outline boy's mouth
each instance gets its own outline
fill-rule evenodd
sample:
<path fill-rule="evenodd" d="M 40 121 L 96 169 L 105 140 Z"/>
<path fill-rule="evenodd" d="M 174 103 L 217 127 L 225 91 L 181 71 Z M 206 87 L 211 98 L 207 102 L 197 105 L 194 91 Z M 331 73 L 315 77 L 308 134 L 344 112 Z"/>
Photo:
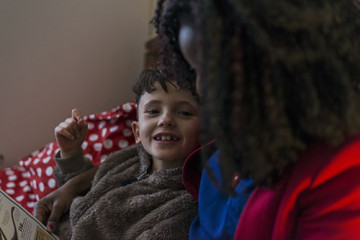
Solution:
<path fill-rule="evenodd" d="M 160 141 L 178 141 L 179 139 L 178 137 L 171 135 L 156 135 L 154 138 L 155 140 Z"/>

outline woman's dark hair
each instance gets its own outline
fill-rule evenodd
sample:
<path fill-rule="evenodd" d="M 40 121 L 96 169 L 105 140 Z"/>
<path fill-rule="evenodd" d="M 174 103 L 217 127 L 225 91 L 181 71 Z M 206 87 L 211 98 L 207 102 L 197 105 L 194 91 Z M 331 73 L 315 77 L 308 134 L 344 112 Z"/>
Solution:
<path fill-rule="evenodd" d="M 152 22 L 157 30 L 160 47 L 160 54 L 163 65 L 171 68 L 174 74 L 174 79 L 177 80 L 179 86 L 190 87 L 195 86 L 196 73 L 195 72 L 181 54 L 178 38 L 178 34 L 180 27 L 181 21 L 191 18 L 191 8 L 188 1 L 169 1 L 165 13 L 164 8 L 165 0 L 158 0 L 158 5 Z"/>
<path fill-rule="evenodd" d="M 286 167 L 297 160 L 300 152 L 316 141 L 323 140 L 333 145 L 342 143 L 346 137 L 357 133 L 360 127 L 360 100 L 359 96 L 360 78 L 360 29 L 359 10 L 354 6 L 350 6 L 353 1 L 339 0 L 204 0 L 168 0 L 165 8 L 164 1 L 159 0 L 154 22 L 157 27 L 164 56 L 164 64 L 174 66 L 176 72 L 191 75 L 192 71 L 179 50 L 178 35 L 182 17 L 195 16 L 194 26 L 200 37 L 199 46 L 206 51 L 202 51 L 202 86 L 204 95 L 202 101 L 206 103 L 203 108 L 202 136 L 217 136 L 217 145 L 220 150 L 220 167 L 225 178 L 225 186 L 229 186 L 235 168 L 243 178 L 252 178 L 257 185 L 270 186 L 281 176 Z M 192 77 L 184 80 L 193 81 Z"/>

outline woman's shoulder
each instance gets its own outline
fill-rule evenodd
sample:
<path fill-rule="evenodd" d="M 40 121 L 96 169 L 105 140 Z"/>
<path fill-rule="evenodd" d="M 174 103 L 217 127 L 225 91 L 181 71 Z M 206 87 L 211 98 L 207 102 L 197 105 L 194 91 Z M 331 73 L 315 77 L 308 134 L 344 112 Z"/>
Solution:
<path fill-rule="evenodd" d="M 358 169 L 360 172 L 360 136 L 355 136 L 348 139 L 338 146 L 333 146 L 324 142 L 318 142 L 313 144 L 305 151 L 300 156 L 298 161 L 295 165 L 293 174 L 296 173 L 306 176 L 310 176 L 320 184 L 320 183 L 352 169 Z"/>
<path fill-rule="evenodd" d="M 304 238 L 314 235 L 319 234 L 325 239 L 331 239 L 335 236 L 339 239 L 357 239 L 360 234 L 360 228 L 354 227 L 354 223 L 360 223 L 360 137 L 352 137 L 339 146 L 335 147 L 322 143 L 318 143 L 311 147 L 307 153 L 302 155 L 293 171 L 288 179 L 286 190 L 283 192 L 286 200 L 283 205 L 283 209 L 293 205 L 293 207 L 299 215 L 297 220 L 298 224 L 296 232 L 303 233 Z"/>
<path fill-rule="evenodd" d="M 313 236 L 321 236 L 321 239 L 342 239 L 357 239 L 360 234 L 360 229 L 357 224 L 360 220 L 360 137 L 354 137 L 335 147 L 322 142 L 318 142 L 313 144 L 301 154 L 297 162 L 285 170 L 282 178 L 271 189 L 259 187 L 255 189 L 247 203 L 239 222 L 237 230 L 237 235 L 247 238 L 243 234 L 246 230 L 250 238 L 258 235 L 258 239 L 263 239 L 271 234 L 275 239 L 288 239 L 295 235 L 301 239 Z M 259 232 L 258 228 L 268 229 L 268 232 Z"/>

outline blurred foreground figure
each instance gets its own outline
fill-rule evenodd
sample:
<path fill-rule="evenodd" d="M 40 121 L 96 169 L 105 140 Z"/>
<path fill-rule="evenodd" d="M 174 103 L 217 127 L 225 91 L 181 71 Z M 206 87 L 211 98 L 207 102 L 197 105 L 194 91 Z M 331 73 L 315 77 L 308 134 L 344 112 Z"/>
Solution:
<path fill-rule="evenodd" d="M 360 239 L 360 100 L 359 96 L 360 62 L 360 13 L 355 1 L 314 0 L 259 0 L 255 1 L 237 0 L 159 0 L 154 22 L 158 31 L 162 49 L 163 63 L 174 68 L 179 84 L 186 86 L 196 80 L 197 88 L 202 98 L 202 143 L 214 138 L 218 150 L 209 160 L 204 156 L 205 170 L 193 170 L 198 164 L 191 158 L 186 161 L 183 174 L 185 186 L 199 201 L 199 215 L 194 221 L 190 230 L 190 239 L 297 239 Z"/>

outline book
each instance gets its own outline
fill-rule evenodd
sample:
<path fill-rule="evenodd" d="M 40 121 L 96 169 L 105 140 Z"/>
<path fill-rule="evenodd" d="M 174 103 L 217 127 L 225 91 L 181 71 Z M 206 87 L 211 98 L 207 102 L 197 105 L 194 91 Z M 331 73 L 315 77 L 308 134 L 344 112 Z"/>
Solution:
<path fill-rule="evenodd" d="M 0 189 L 0 240 L 58 240 L 58 237 L 48 232 L 43 224 L 6 193 Z"/>

